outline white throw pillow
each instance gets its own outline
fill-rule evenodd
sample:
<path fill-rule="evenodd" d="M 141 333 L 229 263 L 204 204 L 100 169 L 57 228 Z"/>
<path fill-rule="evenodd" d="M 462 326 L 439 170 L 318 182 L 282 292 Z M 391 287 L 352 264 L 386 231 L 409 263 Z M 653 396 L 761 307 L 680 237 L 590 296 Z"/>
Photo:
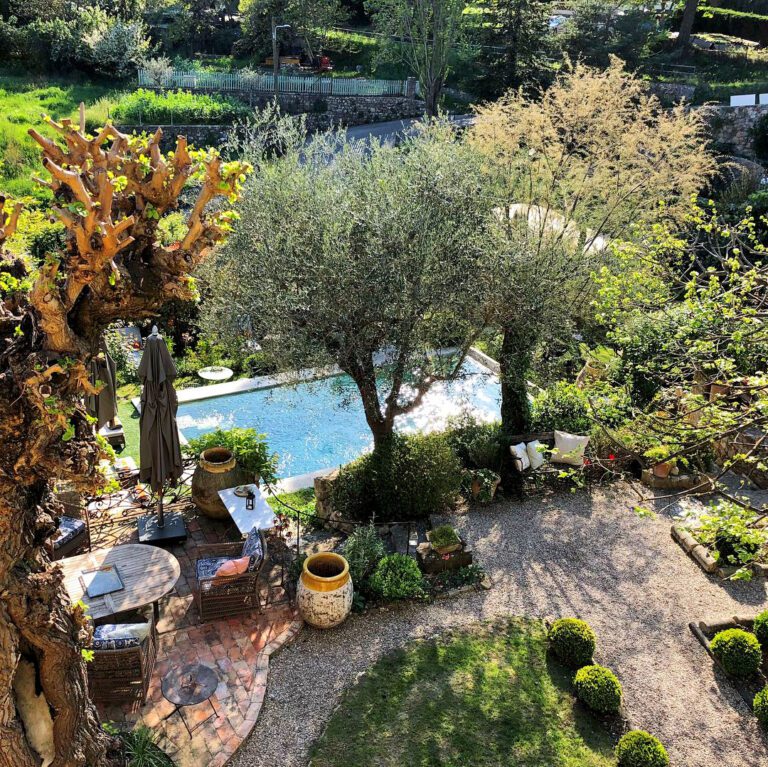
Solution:
<path fill-rule="evenodd" d="M 555 430 L 554 434 L 555 440 L 555 449 L 552 455 L 551 459 L 553 463 L 561 463 L 576 466 L 582 466 L 583 464 L 585 450 L 589 441 L 589 437 L 572 434 Z"/>
<path fill-rule="evenodd" d="M 540 451 L 544 447 L 538 440 L 530 441 L 526 446 L 526 450 L 531 468 L 535 470 L 542 466 L 546 461 L 544 454 Z"/>
<path fill-rule="evenodd" d="M 527 452 L 525 442 L 518 443 L 520 444 L 510 446 L 510 452 L 513 457 L 517 469 L 522 472 L 530 468 L 530 461 Z"/>

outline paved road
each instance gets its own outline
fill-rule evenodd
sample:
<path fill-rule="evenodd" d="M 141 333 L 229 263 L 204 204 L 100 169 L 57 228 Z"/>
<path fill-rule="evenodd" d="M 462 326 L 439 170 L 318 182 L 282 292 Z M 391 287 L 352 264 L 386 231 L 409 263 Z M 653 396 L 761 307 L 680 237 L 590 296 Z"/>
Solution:
<path fill-rule="evenodd" d="M 687 627 L 688 621 L 755 613 L 768 606 L 765 580 L 727 584 L 703 573 L 670 538 L 670 519 L 660 512 L 656 518 L 640 518 L 631 510 L 639 500 L 627 484 L 587 493 L 555 495 L 477 509 L 452 518 L 491 577 L 492 590 L 428 605 L 401 605 L 353 616 L 337 630 L 323 632 L 307 628 L 271 662 L 266 702 L 254 730 L 232 763 L 234 767 L 304 767 L 312 742 L 320 735 L 342 692 L 382 654 L 410 640 L 499 615 L 559 616 L 574 615 L 587 619 L 599 634 L 598 661 L 614 669 L 622 681 L 631 722 L 658 735 L 666 743 L 674 767 L 767 767 L 766 741 L 751 713 L 728 679 L 714 665 Z"/>
<path fill-rule="evenodd" d="M 360 140 L 368 140 L 375 138 L 387 142 L 395 142 L 418 121 L 414 119 L 404 119 L 349 127 L 346 132 L 349 139 Z M 473 120 L 473 115 L 453 115 L 448 119 L 458 127 L 467 127 Z"/>

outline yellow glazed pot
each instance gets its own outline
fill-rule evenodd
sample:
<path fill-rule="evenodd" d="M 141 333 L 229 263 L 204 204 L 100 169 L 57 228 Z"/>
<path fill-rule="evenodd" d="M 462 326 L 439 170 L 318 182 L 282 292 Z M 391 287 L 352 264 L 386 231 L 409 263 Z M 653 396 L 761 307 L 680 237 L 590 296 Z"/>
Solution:
<path fill-rule="evenodd" d="M 353 598 L 353 586 L 346 559 L 338 554 L 330 552 L 322 552 L 311 555 L 305 560 L 302 573 L 299 579 L 297 591 L 297 603 L 303 619 L 312 626 L 324 629 L 335 627 L 343 622 L 351 611 Z"/>

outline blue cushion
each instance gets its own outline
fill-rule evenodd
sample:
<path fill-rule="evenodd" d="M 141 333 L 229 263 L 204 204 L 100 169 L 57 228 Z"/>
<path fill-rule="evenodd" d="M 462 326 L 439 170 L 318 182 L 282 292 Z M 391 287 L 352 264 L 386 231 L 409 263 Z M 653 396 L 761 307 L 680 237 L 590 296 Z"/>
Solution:
<path fill-rule="evenodd" d="M 196 573 L 198 581 L 214 577 L 219 567 L 224 563 L 230 560 L 230 557 L 213 557 L 209 558 L 198 559 L 196 565 Z"/>
<path fill-rule="evenodd" d="M 242 551 L 242 556 L 249 556 L 248 571 L 254 571 L 263 558 L 263 551 L 261 539 L 258 528 L 254 527 L 249 533 L 244 543 Z"/>
<path fill-rule="evenodd" d="M 94 629 L 92 649 L 97 650 L 109 650 L 133 648 L 139 648 L 149 632 L 149 624 L 144 623 L 136 624 L 103 624 Z"/>
<path fill-rule="evenodd" d="M 56 535 L 53 539 L 53 548 L 56 549 L 69 542 L 78 535 L 85 531 L 86 527 L 85 522 L 82 520 L 66 516 L 60 517 L 60 524 Z"/>

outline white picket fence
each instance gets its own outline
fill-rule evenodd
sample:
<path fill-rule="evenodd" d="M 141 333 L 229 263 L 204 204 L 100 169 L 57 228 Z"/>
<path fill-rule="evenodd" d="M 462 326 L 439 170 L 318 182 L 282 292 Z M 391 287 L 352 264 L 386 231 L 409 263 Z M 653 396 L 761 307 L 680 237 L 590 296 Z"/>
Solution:
<path fill-rule="evenodd" d="M 757 105 L 764 106 L 768 105 L 768 94 L 763 93 L 761 94 L 743 94 L 730 96 L 730 107 L 753 106 Z"/>
<path fill-rule="evenodd" d="M 138 83 L 140 87 L 153 88 L 161 87 L 170 89 L 177 88 L 200 91 L 262 92 L 272 92 L 275 88 L 272 74 L 262 74 L 231 72 L 174 71 L 171 75 L 164 77 L 159 84 L 146 69 L 138 69 Z M 407 96 L 408 80 L 395 80 L 323 77 L 294 75 L 280 75 L 277 80 L 280 93 L 314 94 L 350 96 Z"/>

